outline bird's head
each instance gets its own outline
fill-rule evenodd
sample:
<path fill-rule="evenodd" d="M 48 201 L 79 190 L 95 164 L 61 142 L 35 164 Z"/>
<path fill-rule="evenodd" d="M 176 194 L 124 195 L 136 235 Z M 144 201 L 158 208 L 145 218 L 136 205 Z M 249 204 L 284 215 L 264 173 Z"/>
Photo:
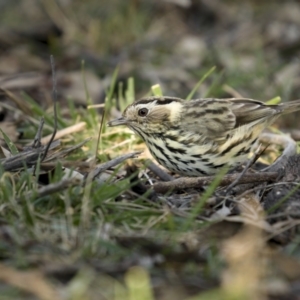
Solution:
<path fill-rule="evenodd" d="M 159 97 L 155 96 L 141 99 L 136 101 L 132 104 L 127 107 L 124 111 L 121 118 L 113 120 L 107 123 L 108 126 L 113 126 L 126 125 L 138 134 L 143 137 L 141 133 L 148 134 L 158 134 L 175 125 L 180 119 L 180 115 L 182 108 L 182 100 L 178 98 L 168 97 Z"/>

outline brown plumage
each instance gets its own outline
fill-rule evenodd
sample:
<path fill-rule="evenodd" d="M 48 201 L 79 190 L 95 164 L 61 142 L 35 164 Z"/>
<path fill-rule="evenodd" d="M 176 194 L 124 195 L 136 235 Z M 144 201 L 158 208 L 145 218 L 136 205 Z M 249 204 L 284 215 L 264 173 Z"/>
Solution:
<path fill-rule="evenodd" d="M 209 98 L 186 101 L 178 98 L 170 97 L 148 97 L 134 102 L 126 108 L 121 118 L 109 122 L 108 126 L 126 125 L 141 137 L 146 143 L 151 153 L 157 161 L 171 171 L 187 176 L 198 176 L 215 174 L 219 169 L 225 165 L 232 167 L 246 160 L 248 155 L 261 132 L 282 114 L 300 110 L 300 100 L 276 105 L 268 105 L 256 100 L 240 98 L 220 99 Z"/>

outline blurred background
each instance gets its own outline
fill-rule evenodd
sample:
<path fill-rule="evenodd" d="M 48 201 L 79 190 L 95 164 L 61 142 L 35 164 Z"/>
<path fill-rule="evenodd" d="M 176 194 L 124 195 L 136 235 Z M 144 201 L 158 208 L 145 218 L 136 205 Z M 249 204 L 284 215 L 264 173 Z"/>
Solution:
<path fill-rule="evenodd" d="M 127 78 L 134 77 L 137 99 L 149 92 L 151 85 L 160 83 L 164 94 L 185 98 L 202 76 L 215 65 L 215 70 L 196 92 L 197 97 L 211 96 L 222 97 L 241 96 L 264 100 L 279 96 L 285 101 L 297 99 L 300 94 L 300 73 L 299 62 L 300 40 L 300 5 L 298 1 L 288 0 L 282 1 L 194 0 L 89 0 L 85 1 L 73 0 L 0 0 L 0 79 L 1 87 L 13 89 L 24 89 L 36 99 L 51 89 L 49 55 L 54 54 L 58 76 L 58 89 L 62 98 L 70 97 L 82 105 L 86 100 L 81 72 L 83 60 L 89 91 L 94 102 L 102 102 L 114 71 L 119 66 L 118 80 L 126 87 Z"/>

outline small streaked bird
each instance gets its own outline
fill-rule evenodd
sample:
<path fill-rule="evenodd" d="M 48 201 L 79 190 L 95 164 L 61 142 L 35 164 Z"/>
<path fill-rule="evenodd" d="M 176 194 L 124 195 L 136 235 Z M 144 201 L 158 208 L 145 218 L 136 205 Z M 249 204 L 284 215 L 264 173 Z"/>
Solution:
<path fill-rule="evenodd" d="M 185 176 L 200 176 L 213 175 L 224 166 L 233 167 L 246 161 L 249 153 L 262 131 L 277 119 L 280 115 L 300 110 L 300 100 L 274 105 L 268 105 L 256 100 L 243 98 L 217 99 L 213 98 L 197 99 L 188 101 L 173 97 L 162 97 L 154 96 L 139 100 L 128 106 L 123 113 L 121 118 L 108 122 L 108 126 L 126 125 L 144 140 L 154 158 L 162 165 L 169 170 Z"/>

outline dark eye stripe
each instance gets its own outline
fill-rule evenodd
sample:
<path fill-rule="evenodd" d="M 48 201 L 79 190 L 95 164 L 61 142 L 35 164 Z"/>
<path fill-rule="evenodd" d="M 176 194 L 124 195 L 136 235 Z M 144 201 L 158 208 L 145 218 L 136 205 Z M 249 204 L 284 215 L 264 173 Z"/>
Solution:
<path fill-rule="evenodd" d="M 167 99 L 169 98 L 164 98 L 164 100 L 157 100 L 156 104 L 159 105 L 164 105 L 169 104 L 175 102 L 181 102 L 177 99 L 175 98 L 171 98 Z"/>
<path fill-rule="evenodd" d="M 156 101 L 156 105 L 165 105 L 174 102 L 181 102 L 182 100 L 178 98 L 172 97 L 147 97 L 149 98 L 144 98 L 136 101 L 133 105 L 146 104 L 151 103 L 155 101 Z"/>

